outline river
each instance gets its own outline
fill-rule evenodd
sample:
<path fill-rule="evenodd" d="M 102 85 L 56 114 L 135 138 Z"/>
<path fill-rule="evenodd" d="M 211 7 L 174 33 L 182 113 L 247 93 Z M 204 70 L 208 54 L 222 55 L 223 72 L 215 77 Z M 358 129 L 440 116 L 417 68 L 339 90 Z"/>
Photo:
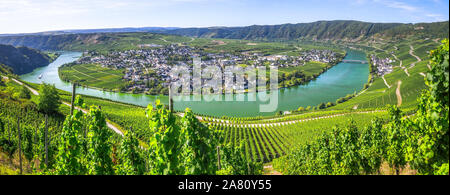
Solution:
<path fill-rule="evenodd" d="M 310 106 L 315 106 L 323 102 L 335 102 L 338 98 L 360 91 L 367 81 L 369 73 L 368 64 L 350 63 L 341 62 L 330 69 L 306 85 L 297 86 L 278 90 L 278 111 L 294 110 L 301 106 L 305 107 Z M 259 104 L 267 104 L 267 102 L 255 101 L 214 101 L 211 102 L 202 100 L 197 102 L 193 101 L 185 102 L 175 102 L 174 107 L 175 110 L 184 110 L 187 106 L 197 113 L 214 116 L 231 116 L 238 117 L 261 116 L 274 115 L 276 112 L 259 112 Z M 44 82 L 53 84 L 59 89 L 71 92 L 71 84 L 64 82 L 59 78 L 58 71 L 58 67 L 64 64 L 72 62 L 78 59 L 82 54 L 78 52 L 65 52 L 52 63 L 47 66 L 36 69 L 31 73 L 19 76 L 21 79 L 33 83 L 40 83 Z M 145 106 L 159 98 L 164 103 L 168 102 L 168 96 L 155 96 L 140 94 L 132 94 L 112 92 L 107 92 L 95 89 L 77 87 L 77 93 L 87 95 L 99 97 L 116 101 Z M 353 50 L 348 50 L 345 60 L 366 60 L 366 56 L 364 52 Z M 247 100 L 248 94 L 241 94 Z M 40 80 L 39 75 L 43 75 Z"/>

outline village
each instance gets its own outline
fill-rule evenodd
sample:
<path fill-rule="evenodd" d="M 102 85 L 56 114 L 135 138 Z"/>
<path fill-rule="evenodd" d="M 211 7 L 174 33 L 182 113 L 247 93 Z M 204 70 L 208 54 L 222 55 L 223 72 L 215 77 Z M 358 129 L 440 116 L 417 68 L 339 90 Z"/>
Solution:
<path fill-rule="evenodd" d="M 279 68 L 301 66 L 310 61 L 325 63 L 338 63 L 342 58 L 342 56 L 330 50 L 310 50 L 300 52 L 298 56 L 278 55 L 264 55 L 257 53 L 243 52 L 239 54 L 217 53 L 206 53 L 191 47 L 172 44 L 173 45 L 163 46 L 157 48 L 120 51 L 113 51 L 106 54 L 101 54 L 94 51 L 84 52 L 82 57 L 74 63 L 79 64 L 99 64 L 103 67 L 122 70 L 124 75 L 123 80 L 129 83 L 122 91 L 140 93 L 156 94 L 161 93 L 166 94 L 169 83 L 180 80 L 169 74 L 173 66 L 185 66 L 192 70 L 192 60 L 197 57 L 201 59 L 202 68 L 210 66 L 215 66 L 224 71 L 227 66 L 238 65 L 242 67 L 275 66 Z M 232 87 L 229 82 L 223 81 L 226 85 L 225 87 Z M 229 75 L 234 73 L 228 72 L 223 72 L 223 75 Z M 246 80 L 245 87 L 249 84 Z M 185 83 L 190 81 L 181 81 Z"/>

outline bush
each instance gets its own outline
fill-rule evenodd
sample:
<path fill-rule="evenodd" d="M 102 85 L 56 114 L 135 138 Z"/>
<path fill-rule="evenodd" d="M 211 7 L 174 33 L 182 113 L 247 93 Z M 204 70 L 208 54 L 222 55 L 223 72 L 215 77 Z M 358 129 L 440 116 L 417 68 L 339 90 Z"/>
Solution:
<path fill-rule="evenodd" d="M 39 92 L 40 94 L 38 100 L 38 109 L 43 112 L 46 113 L 56 113 L 61 103 L 60 101 L 60 97 L 57 90 L 54 85 L 46 84 L 44 83 L 40 88 Z"/>
<path fill-rule="evenodd" d="M 31 97 L 31 92 L 26 86 L 22 86 L 21 90 L 19 94 L 19 97 L 23 99 L 30 99 Z"/>

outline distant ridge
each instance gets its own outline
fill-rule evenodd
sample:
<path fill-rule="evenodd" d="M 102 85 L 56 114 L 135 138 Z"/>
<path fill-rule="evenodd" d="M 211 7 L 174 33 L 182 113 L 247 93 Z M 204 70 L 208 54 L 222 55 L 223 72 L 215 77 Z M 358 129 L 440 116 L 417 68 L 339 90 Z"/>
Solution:
<path fill-rule="evenodd" d="M 90 29 L 73 29 L 65 30 L 47 31 L 34 33 L 30 33 L 8 34 L 0 34 L 0 36 L 17 36 L 36 35 L 52 35 L 69 34 L 73 34 L 94 33 L 112 33 L 133 32 L 145 32 L 166 31 L 178 29 L 180 28 L 176 27 L 125 27 L 123 28 L 112 28 Z"/>
<path fill-rule="evenodd" d="M 50 63 L 51 59 L 48 55 L 34 49 L 29 48 L 25 47 L 14 47 L 10 45 L 0 45 L 0 64 L 3 64 L 11 68 L 13 73 L 18 74 L 23 74 L 31 72 L 36 68 L 45 66 Z"/>
<path fill-rule="evenodd" d="M 375 36 L 383 37 L 389 39 L 394 38 L 403 38 L 409 35 L 417 35 L 421 34 L 425 36 L 436 37 L 448 37 L 449 22 L 422 23 L 414 24 L 392 23 L 372 23 L 348 20 L 338 20 L 334 21 L 321 21 L 310 23 L 287 24 L 275 25 L 256 25 L 244 27 L 227 27 L 205 28 L 183 28 L 166 31 L 164 33 L 178 35 L 198 37 L 211 38 L 245 39 L 252 40 L 289 40 L 298 39 L 327 40 L 335 40 L 356 41 L 366 39 Z"/>
<path fill-rule="evenodd" d="M 320 21 L 309 23 L 288 24 L 274 25 L 257 25 L 242 27 L 219 27 L 197 28 L 179 28 L 173 27 L 167 28 L 161 27 L 125 28 L 97 29 L 77 30 L 70 30 L 54 31 L 30 34 L 6 35 L 0 36 L 0 44 L 8 44 L 16 46 L 25 46 L 39 49 L 50 50 L 54 50 L 66 48 L 74 42 L 91 42 L 95 40 L 99 42 L 112 41 L 113 39 L 106 33 L 131 33 L 135 32 L 148 33 L 154 33 L 203 38 L 215 38 L 240 39 L 266 41 L 289 40 L 310 40 L 331 41 L 354 42 L 377 39 L 390 40 L 403 39 L 412 36 L 420 38 L 449 38 L 449 21 L 442 22 L 410 24 L 398 23 L 373 23 L 349 20 L 337 20 L 335 21 Z"/>

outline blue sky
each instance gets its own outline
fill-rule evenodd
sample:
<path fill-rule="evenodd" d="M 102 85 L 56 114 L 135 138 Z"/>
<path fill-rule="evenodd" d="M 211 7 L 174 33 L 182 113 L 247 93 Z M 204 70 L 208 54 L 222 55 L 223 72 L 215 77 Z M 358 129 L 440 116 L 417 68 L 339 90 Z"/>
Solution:
<path fill-rule="evenodd" d="M 449 1 L 444 0 L 320 0 L 195 0 L 66 0 L 0 0 L 0 33 L 23 33 L 67 29 L 81 29 L 154 26 L 169 27 L 198 27 L 221 26 L 238 26 L 293 23 L 311 22 L 321 20 L 356 20 L 372 22 L 396 22 L 409 23 L 443 21 L 448 20 L 449 10 Z"/>

